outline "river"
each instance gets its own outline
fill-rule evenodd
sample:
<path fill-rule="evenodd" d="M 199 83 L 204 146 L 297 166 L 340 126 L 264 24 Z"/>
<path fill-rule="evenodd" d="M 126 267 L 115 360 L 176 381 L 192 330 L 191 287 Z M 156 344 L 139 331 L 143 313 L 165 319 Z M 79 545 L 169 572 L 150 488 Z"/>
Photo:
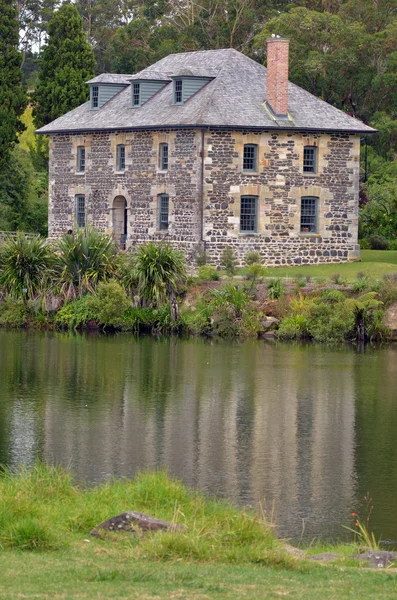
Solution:
<path fill-rule="evenodd" d="M 164 468 L 192 488 L 226 498 L 241 506 L 259 506 L 275 521 L 279 534 L 293 539 L 318 537 L 335 540 L 347 536 L 343 525 L 353 525 L 352 512 L 365 516 L 364 498 L 368 493 L 372 502 L 371 529 L 392 545 L 397 544 L 397 347 L 359 350 L 349 347 L 280 344 L 251 341 L 243 343 L 196 339 L 157 339 L 146 337 L 65 334 L 2 330 L 0 334 L 0 463 L 14 468 L 41 460 L 70 468 L 79 482 L 95 484 L 113 477 L 133 476 L 138 470 Z"/>

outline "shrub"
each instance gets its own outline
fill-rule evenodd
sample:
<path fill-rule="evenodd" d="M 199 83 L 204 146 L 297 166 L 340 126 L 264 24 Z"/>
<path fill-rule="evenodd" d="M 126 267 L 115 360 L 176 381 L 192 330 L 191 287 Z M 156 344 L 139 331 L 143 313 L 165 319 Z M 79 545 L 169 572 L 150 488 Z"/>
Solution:
<path fill-rule="evenodd" d="M 210 265 L 202 265 L 198 270 L 198 276 L 201 280 L 206 281 L 217 281 L 221 278 L 216 268 Z"/>
<path fill-rule="evenodd" d="M 346 284 L 346 280 L 339 274 L 341 273 L 333 273 L 330 278 L 333 283 L 337 285 L 344 285 Z"/>
<path fill-rule="evenodd" d="M 352 288 L 355 293 L 364 291 L 370 287 L 371 283 L 371 281 L 369 277 L 363 273 L 359 273 L 357 274 L 357 278 L 352 284 Z"/>
<path fill-rule="evenodd" d="M 0 304 L 0 326 L 17 327 L 21 327 L 25 325 L 27 321 L 27 317 L 26 306 L 24 302 L 20 299 L 16 300 L 9 296 Z"/>
<path fill-rule="evenodd" d="M 260 253 L 255 251 L 251 251 L 253 252 L 248 252 L 244 257 L 244 261 L 245 265 L 249 267 L 251 265 L 256 263 L 260 264 L 262 262 L 261 259 Z"/>
<path fill-rule="evenodd" d="M 84 326 L 91 321 L 97 322 L 97 305 L 95 297 L 87 294 L 65 305 L 57 312 L 55 320 L 57 324 L 63 327 L 75 330 Z"/>
<path fill-rule="evenodd" d="M 9 293 L 25 300 L 32 299 L 43 288 L 45 283 L 51 275 L 54 262 L 54 256 L 45 239 L 37 237 L 28 238 L 22 233 L 18 232 L 15 238 L 10 238 L 0 246 L 0 284 Z"/>
<path fill-rule="evenodd" d="M 221 264 L 224 268 L 228 276 L 232 276 L 235 274 L 237 265 L 238 263 L 236 254 L 235 250 L 231 247 L 224 247 L 221 257 Z"/>
<path fill-rule="evenodd" d="M 309 336 L 307 326 L 307 320 L 305 316 L 298 313 L 297 315 L 286 317 L 282 320 L 277 331 L 277 338 L 285 340 L 301 339 Z"/>
<path fill-rule="evenodd" d="M 281 297 L 285 294 L 285 287 L 283 282 L 278 278 L 274 278 L 276 279 L 271 279 L 268 283 L 267 293 L 269 298 L 272 300 L 275 300 Z"/>
<path fill-rule="evenodd" d="M 306 286 L 307 281 L 306 280 L 303 276 L 296 276 L 294 279 L 295 283 L 297 287 L 297 288 L 301 288 Z"/>
<path fill-rule="evenodd" d="M 369 239 L 369 244 L 371 249 L 374 250 L 387 250 L 389 245 L 389 243 L 387 239 L 381 236 L 371 236 Z"/>
<path fill-rule="evenodd" d="M 91 304 L 97 311 L 97 319 L 101 325 L 117 328 L 121 328 L 123 325 L 125 311 L 129 308 L 131 304 L 127 297 L 126 292 L 120 284 L 113 280 L 106 282 L 102 282 L 98 285 L 97 296 L 91 299 Z"/>
<path fill-rule="evenodd" d="M 65 234 L 58 242 L 56 247 L 57 253 L 57 264 L 61 287 L 67 297 L 81 296 L 86 291 L 94 291 L 99 282 L 107 279 L 113 276 L 117 269 L 118 263 L 118 250 L 111 237 L 104 234 L 88 226 L 86 230 L 79 228 L 73 234 Z"/>
<path fill-rule="evenodd" d="M 206 265 L 207 261 L 207 256 L 206 252 L 204 248 L 200 246 L 197 251 L 196 254 L 195 258 L 197 266 L 200 267 Z"/>
<path fill-rule="evenodd" d="M 379 299 L 381 300 L 386 308 L 397 301 L 397 271 L 396 273 L 388 274 L 384 275 L 382 280 L 379 284 L 377 290 Z"/>
<path fill-rule="evenodd" d="M 266 276 L 267 270 L 262 264 L 256 262 L 249 264 L 248 271 L 246 277 L 246 278 L 254 283 Z"/>
<path fill-rule="evenodd" d="M 170 244 L 157 244 L 150 242 L 139 248 L 133 258 L 138 284 L 138 289 L 140 296 L 150 303 L 158 306 L 176 295 L 178 284 L 185 281 L 187 276 L 185 259 L 182 252 L 174 249 Z"/>

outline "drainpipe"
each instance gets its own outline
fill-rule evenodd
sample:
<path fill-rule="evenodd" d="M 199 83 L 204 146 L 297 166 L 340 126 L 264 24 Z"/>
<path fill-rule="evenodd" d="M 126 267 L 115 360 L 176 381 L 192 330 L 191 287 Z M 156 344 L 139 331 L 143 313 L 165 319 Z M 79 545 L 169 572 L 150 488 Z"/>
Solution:
<path fill-rule="evenodd" d="M 201 159 L 200 164 L 199 187 L 198 194 L 199 199 L 200 221 L 200 240 L 203 244 L 203 249 L 205 252 L 204 227 L 204 160 L 205 138 L 205 131 L 203 128 L 201 131 L 201 146 L 200 155 Z"/>

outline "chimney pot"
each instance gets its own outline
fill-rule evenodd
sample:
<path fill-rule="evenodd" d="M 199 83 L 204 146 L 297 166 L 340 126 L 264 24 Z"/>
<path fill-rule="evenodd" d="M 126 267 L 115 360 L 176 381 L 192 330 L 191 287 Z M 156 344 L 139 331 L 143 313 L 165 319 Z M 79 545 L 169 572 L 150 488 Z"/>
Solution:
<path fill-rule="evenodd" d="M 288 116 L 288 71 L 289 49 L 289 40 L 274 34 L 267 40 L 267 70 L 266 93 L 266 100 L 269 105 L 276 116 Z"/>

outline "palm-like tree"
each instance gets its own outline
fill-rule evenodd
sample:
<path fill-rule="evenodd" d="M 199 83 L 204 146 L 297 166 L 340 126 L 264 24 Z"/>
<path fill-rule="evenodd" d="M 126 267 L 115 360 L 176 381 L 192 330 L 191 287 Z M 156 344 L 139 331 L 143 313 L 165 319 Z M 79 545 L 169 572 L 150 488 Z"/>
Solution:
<path fill-rule="evenodd" d="M 73 233 L 64 235 L 58 242 L 56 246 L 57 266 L 61 288 L 68 297 L 80 296 L 87 291 L 93 292 L 100 281 L 106 280 L 114 274 L 117 268 L 119 257 L 117 248 L 111 237 L 88 226 L 85 230 L 81 228 Z"/>
<path fill-rule="evenodd" d="M 138 282 L 138 289 L 140 296 L 153 305 L 159 306 L 169 300 L 171 307 L 171 320 L 174 321 L 178 319 L 178 308 L 176 298 L 178 284 L 186 281 L 186 265 L 183 253 L 174 249 L 170 244 L 157 244 L 149 242 L 137 250 L 133 258 L 134 271 Z"/>
<path fill-rule="evenodd" d="M 18 232 L 15 237 L 11 237 L 1 244 L 0 249 L 0 285 L 10 294 L 23 299 L 25 303 L 30 299 L 33 299 L 48 283 L 53 274 L 54 260 L 54 255 L 50 247 L 45 239 L 38 237 L 27 237 L 24 233 Z"/>

